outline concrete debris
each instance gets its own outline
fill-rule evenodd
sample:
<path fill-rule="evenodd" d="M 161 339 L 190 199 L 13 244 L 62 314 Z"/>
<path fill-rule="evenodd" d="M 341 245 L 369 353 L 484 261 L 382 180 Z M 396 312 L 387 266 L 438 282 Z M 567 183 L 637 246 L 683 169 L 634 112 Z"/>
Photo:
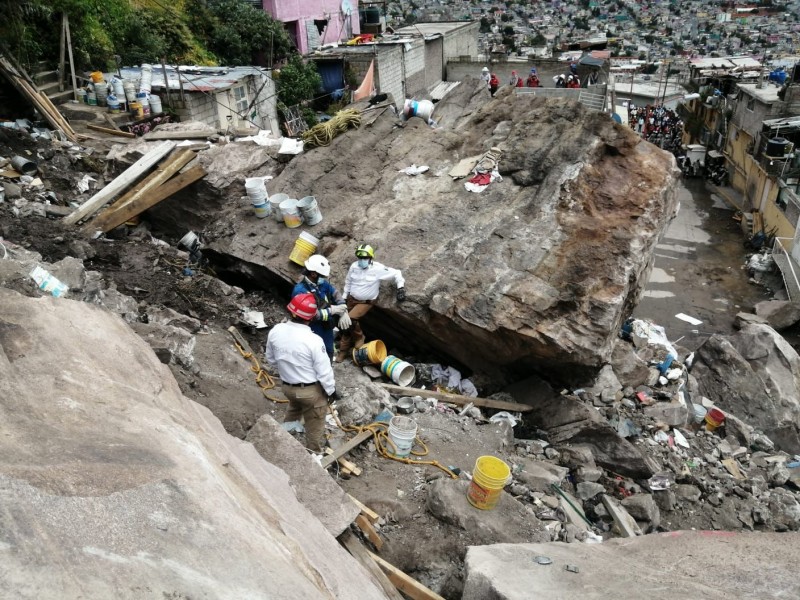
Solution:
<path fill-rule="evenodd" d="M 161 325 L 137 322 L 131 324 L 132 329 L 149 344 L 163 364 L 172 364 L 176 363 L 187 368 L 191 367 L 194 361 L 194 350 L 196 342 L 196 337 L 184 329 L 167 325 Z"/>
<path fill-rule="evenodd" d="M 773 328 L 779 331 L 790 327 L 800 322 L 800 302 L 783 301 L 773 300 L 761 302 L 755 305 L 754 309 L 757 316 L 765 320 Z"/>

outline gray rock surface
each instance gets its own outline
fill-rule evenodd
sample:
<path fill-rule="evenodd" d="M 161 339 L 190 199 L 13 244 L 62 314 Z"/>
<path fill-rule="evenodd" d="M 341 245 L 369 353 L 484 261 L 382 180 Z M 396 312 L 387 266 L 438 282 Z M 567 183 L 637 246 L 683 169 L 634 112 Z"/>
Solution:
<path fill-rule="evenodd" d="M 576 495 L 581 500 L 587 500 L 594 497 L 598 494 L 603 493 L 605 490 L 604 486 L 600 484 L 591 482 L 581 482 L 576 485 Z"/>
<path fill-rule="evenodd" d="M 131 324 L 132 329 L 146 341 L 164 364 L 176 363 L 186 367 L 191 367 L 194 361 L 194 351 L 196 343 L 196 337 L 182 328 L 170 326 L 136 322 Z"/>
<path fill-rule="evenodd" d="M 771 327 L 777 330 L 785 329 L 800 322 L 800 302 L 782 301 L 772 300 L 757 303 L 754 308 L 756 315 L 765 319 Z"/>
<path fill-rule="evenodd" d="M 309 149 L 290 162 L 268 185 L 270 193 L 284 192 L 293 197 L 316 196 L 325 219 L 312 230 L 321 240 L 319 249 L 333 263 L 332 281 L 340 287 L 357 243 L 368 242 L 377 248 L 376 259 L 404 271 L 409 300 L 399 305 L 390 292 L 381 295 L 374 310 L 364 319 L 365 330 L 388 342 L 410 336 L 478 372 L 535 367 L 574 377 L 576 367 L 588 374 L 607 361 L 624 313 L 640 297 L 650 269 L 649 254 L 677 209 L 674 158 L 608 118 L 571 102 L 510 95 L 492 100 L 474 113 L 468 124 L 454 131 L 449 120 L 436 130 L 415 118 L 400 128 L 390 110 L 378 114 L 360 127 L 336 137 L 329 147 Z M 258 278 L 291 281 L 299 271 L 286 259 L 299 232 L 251 216 L 245 204 L 233 211 L 227 203 L 228 214 L 207 223 L 211 249 L 245 262 L 237 267 Z M 499 170 L 505 179 L 474 195 L 446 174 L 461 159 L 484 152 L 490 143 L 503 150 Z M 430 165 L 430 172 L 413 178 L 397 171 L 414 163 Z M 177 206 L 171 199 L 157 206 L 158 211 Z M 445 111 L 449 96 L 436 106 Z M 505 121 L 512 126 L 497 129 Z"/>
<path fill-rule="evenodd" d="M 514 474 L 515 478 L 527 485 L 531 490 L 550 493 L 552 492 L 551 484 L 560 485 L 569 472 L 567 468 L 559 466 L 549 462 L 526 459 L 518 459 L 514 461 L 522 466 L 522 470 Z"/>
<path fill-rule="evenodd" d="M 306 507 L 325 527 L 331 535 L 338 536 L 354 521 L 360 511 L 338 484 L 311 457 L 305 448 L 289 434 L 270 415 L 263 415 L 249 431 L 246 438 L 266 461 L 284 470 L 289 477 L 289 483 L 295 491 L 298 501 Z"/>
<path fill-rule="evenodd" d="M 724 410 L 729 410 L 750 424 L 762 430 L 782 449 L 792 453 L 800 453 L 800 357 L 787 341 L 767 325 L 748 325 L 729 339 L 716 335 L 712 336 L 698 349 L 693 372 L 698 381 L 700 391 Z"/>
<path fill-rule="evenodd" d="M 0 288 L 0 431 L 0 587 L 5 597 L 22 599 L 195 598 L 242 599 L 385 598 L 379 587 L 296 498 L 285 472 L 263 460 L 252 446 L 228 435 L 210 411 L 182 396 L 174 379 L 145 343 L 119 317 L 86 303 L 50 298 L 31 299 Z"/>
<path fill-rule="evenodd" d="M 608 540 L 601 544 L 502 544 L 469 547 L 466 559 L 466 578 L 462 600 L 563 600 L 567 599 L 602 600 L 619 596 L 664 600 L 689 599 L 720 600 L 739 599 L 762 600 L 800 597 L 800 586 L 794 565 L 800 557 L 800 534 L 738 534 L 727 532 L 697 532 L 679 531 L 627 539 Z M 724 575 L 710 582 L 708 574 L 720 568 L 720 556 L 724 556 Z M 537 565 L 533 559 L 537 556 L 547 556 L 554 562 L 549 565 Z M 565 571 L 566 564 L 578 567 L 579 573 Z M 633 586 L 636 591 L 620 592 L 622 586 Z"/>
<path fill-rule="evenodd" d="M 432 515 L 443 522 L 453 525 L 465 531 L 474 539 L 484 543 L 491 543 L 496 540 L 512 542 L 527 541 L 550 541 L 550 535 L 530 509 L 503 491 L 495 509 L 489 511 L 477 509 L 470 504 L 467 498 L 467 491 L 470 483 L 463 480 L 455 480 L 442 478 L 435 481 L 428 486 L 427 509 Z"/>
<path fill-rule="evenodd" d="M 647 382 L 650 374 L 648 363 L 639 357 L 634 346 L 629 342 L 618 338 L 613 344 L 610 362 L 614 372 L 621 384 L 625 386 L 637 387 Z"/>
<path fill-rule="evenodd" d="M 661 521 L 659 508 L 652 495 L 648 494 L 635 494 L 622 500 L 621 504 L 628 512 L 632 517 L 638 521 L 647 523 L 651 530 L 659 526 Z M 642 527 L 643 531 L 648 528 Z"/>

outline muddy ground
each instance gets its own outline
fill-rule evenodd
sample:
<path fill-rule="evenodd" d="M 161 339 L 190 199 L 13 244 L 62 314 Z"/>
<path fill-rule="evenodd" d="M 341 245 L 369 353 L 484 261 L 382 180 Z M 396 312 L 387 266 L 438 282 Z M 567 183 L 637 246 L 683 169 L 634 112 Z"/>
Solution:
<path fill-rule="evenodd" d="M 99 271 L 123 293 L 138 300 L 143 321 L 147 306 L 163 306 L 198 319 L 205 326 L 197 335 L 194 366 L 169 365 L 186 396 L 212 409 L 230 433 L 242 439 L 260 416 L 267 413 L 282 422 L 285 406 L 271 401 L 257 386 L 250 362 L 239 354 L 226 330 L 234 324 L 258 353 L 263 346 L 267 331 L 250 328 L 240 321 L 243 308 L 263 311 L 268 326 L 283 320 L 286 299 L 279 290 L 235 287 L 216 278 L 213 265 L 186 271 L 187 255 L 175 249 L 178 240 L 144 224 L 126 227 L 101 240 L 88 240 L 75 228 L 61 226 L 59 219 L 34 216 L 16 217 L 8 200 L 0 206 L 0 234 L 5 239 L 41 253 L 46 262 L 54 262 L 71 255 L 82 259 L 87 270 Z M 332 473 L 346 490 L 383 516 L 380 532 L 386 542 L 381 555 L 448 598 L 460 597 L 464 551 L 468 544 L 497 542 L 497 532 L 468 531 L 440 521 L 426 509 L 427 483 L 446 474 L 432 466 L 410 466 L 379 458 L 368 443 L 352 452 L 349 458 L 363 470 L 359 477 Z M 722 331 L 732 325 L 732 316 L 740 309 L 751 311 L 753 302 L 770 297 L 766 291 L 748 282 L 748 274 L 740 268 L 746 258 L 737 227 L 727 220 L 729 214 L 715 214 L 710 208 L 701 226 L 714 230 L 715 243 L 681 263 L 680 253 L 668 267 L 687 293 L 662 306 L 647 299 L 637 312 L 662 324 L 680 310 L 689 311 L 679 302 L 689 298 L 691 306 Z M 413 414 L 432 457 L 445 465 L 471 471 L 476 457 L 490 453 L 513 464 L 518 454 L 512 438 L 496 425 L 445 409 Z M 29 139 L 0 131 L 0 157 L 27 152 L 39 156 L 45 188 L 55 192 L 62 203 L 75 197 L 75 175 L 87 172 L 103 177 L 103 162 L 81 158 L 70 162 Z M 724 313 L 715 298 L 729 298 Z M 357 367 L 346 364 L 336 366 L 337 372 Z M 272 389 L 268 394 L 280 398 L 282 394 Z M 673 339 L 681 332 L 667 331 Z M 691 519 L 677 523 L 684 527 Z M 332 431 L 334 438 L 343 433 Z"/>

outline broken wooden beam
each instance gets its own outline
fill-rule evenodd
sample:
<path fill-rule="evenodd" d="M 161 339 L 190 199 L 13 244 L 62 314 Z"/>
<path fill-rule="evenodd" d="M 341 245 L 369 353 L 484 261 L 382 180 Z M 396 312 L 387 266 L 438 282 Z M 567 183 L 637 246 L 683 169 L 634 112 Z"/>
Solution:
<path fill-rule="evenodd" d="M 162 142 L 143 156 L 127 169 L 64 219 L 64 224 L 73 225 L 79 221 L 93 214 L 103 206 L 132 185 L 145 174 L 175 147 L 175 142 Z"/>
<path fill-rule="evenodd" d="M 444 598 L 434 592 L 402 571 L 375 554 L 371 552 L 367 551 L 370 556 L 386 574 L 389 579 L 396 588 L 413 600 L 444 600 Z"/>
<path fill-rule="evenodd" d="M 136 138 L 135 134 L 127 132 L 124 132 L 118 129 L 113 129 L 92 124 L 87 124 L 87 128 L 92 130 L 111 135 L 128 138 Z"/>
<path fill-rule="evenodd" d="M 322 459 L 321 464 L 322 468 L 326 468 L 353 449 L 369 439 L 373 436 L 373 432 L 369 430 L 364 430 L 338 448 L 336 448 L 333 452 Z"/>
<path fill-rule="evenodd" d="M 170 131 L 153 131 L 148 133 L 143 136 L 143 139 L 150 141 L 161 140 L 177 140 L 200 139 L 207 138 L 218 133 L 214 130 L 209 130 L 192 130 Z"/>
<path fill-rule="evenodd" d="M 189 150 L 187 154 L 179 155 L 177 159 L 169 164 L 162 167 L 154 173 L 133 193 L 124 197 L 84 227 L 88 231 L 100 230 L 106 233 L 145 211 L 192 183 L 202 178 L 206 173 L 202 166 L 198 165 L 175 177 L 170 179 L 175 173 L 194 157 L 194 153 Z"/>
<path fill-rule="evenodd" d="M 430 390 L 398 386 L 384 383 L 382 386 L 393 395 L 412 396 L 416 395 L 454 404 L 461 405 L 473 404 L 474 406 L 514 412 L 527 412 L 534 409 L 528 405 L 485 398 L 465 396 Z"/>
<path fill-rule="evenodd" d="M 351 555 L 371 574 L 374 579 L 381 587 L 390 600 L 404 600 L 402 596 L 397 589 L 384 572 L 371 557 L 369 552 L 362 544 L 358 537 L 349 530 L 345 530 L 338 538 L 340 542 Z"/>
<path fill-rule="evenodd" d="M 355 523 L 378 551 L 380 551 L 383 546 L 383 540 L 374 528 L 372 524 L 363 514 L 359 514 L 355 519 Z"/>
<path fill-rule="evenodd" d="M 349 493 L 348 496 L 353 503 L 361 510 L 361 513 L 373 523 L 377 522 L 379 518 L 380 518 L 378 514 L 351 495 Z"/>
<path fill-rule="evenodd" d="M 355 464 L 350 461 L 343 458 L 344 457 L 339 457 L 337 460 L 341 468 L 341 472 L 344 474 L 351 474 L 355 476 L 360 476 L 363 470 Z M 333 453 L 333 451 L 330 447 L 325 449 L 325 454 L 329 455 Z"/>

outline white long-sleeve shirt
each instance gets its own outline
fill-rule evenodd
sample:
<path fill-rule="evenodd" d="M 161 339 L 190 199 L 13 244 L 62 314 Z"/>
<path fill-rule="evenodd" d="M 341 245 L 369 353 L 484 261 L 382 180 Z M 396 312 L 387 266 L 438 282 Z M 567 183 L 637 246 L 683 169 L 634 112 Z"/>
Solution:
<path fill-rule="evenodd" d="M 374 300 L 379 296 L 381 282 L 393 280 L 397 288 L 403 288 L 405 282 L 400 270 L 388 267 L 380 263 L 373 261 L 367 269 L 359 268 L 357 261 L 352 263 L 348 271 L 344 287 L 343 297 L 347 298 L 351 296 L 356 300 L 363 301 Z"/>
<path fill-rule="evenodd" d="M 329 396 L 335 391 L 335 382 L 332 368 L 323 340 L 306 325 L 293 322 L 279 323 L 273 327 L 268 336 L 265 349 L 265 355 L 267 362 L 276 367 L 282 381 L 289 384 L 294 384 L 319 382 Z"/>

